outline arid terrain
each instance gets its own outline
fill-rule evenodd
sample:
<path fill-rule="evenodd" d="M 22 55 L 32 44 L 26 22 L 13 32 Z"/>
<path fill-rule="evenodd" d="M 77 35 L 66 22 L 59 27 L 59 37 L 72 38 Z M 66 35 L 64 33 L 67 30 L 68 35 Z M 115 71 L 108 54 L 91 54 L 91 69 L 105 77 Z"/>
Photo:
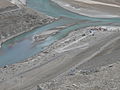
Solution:
<path fill-rule="evenodd" d="M 14 63 L 7 64 L 3 66 L 0 66 L 0 90 L 120 90 L 120 20 L 120 0 L 45 0 L 36 1 L 30 5 L 33 5 L 34 9 L 25 5 L 18 1 L 19 5 L 5 0 L 0 0 L 0 45 L 1 43 L 0 52 L 0 60 L 2 64 L 13 61 L 12 59 L 15 61 Z M 24 60 L 16 61 L 15 60 L 19 59 L 23 54 Z M 35 7 L 38 6 L 43 5 L 42 9 Z M 24 57 L 26 54 L 30 57 L 24 58 Z M 60 13 L 55 13 L 55 11 L 60 11 Z M 31 52 L 36 52 L 33 56 Z M 9 61 L 4 62 L 5 59 Z"/>

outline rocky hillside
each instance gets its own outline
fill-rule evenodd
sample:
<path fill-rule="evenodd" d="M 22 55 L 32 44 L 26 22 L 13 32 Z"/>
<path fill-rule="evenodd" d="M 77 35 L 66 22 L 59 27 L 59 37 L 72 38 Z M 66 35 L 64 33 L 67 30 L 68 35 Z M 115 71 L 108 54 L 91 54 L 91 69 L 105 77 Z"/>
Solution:
<path fill-rule="evenodd" d="M 2 13 L 0 13 L 0 40 L 2 40 L 7 39 L 7 38 L 21 33 L 32 30 L 32 29 L 37 27 L 40 26 L 47 24 L 53 21 L 54 21 L 54 19 L 43 14 L 37 12 L 29 8 L 26 8 L 22 9 L 18 8 L 18 9 L 13 10 Z"/>
<path fill-rule="evenodd" d="M 61 75 L 56 78 L 45 83 L 43 83 L 37 86 L 30 90 L 120 90 L 120 62 L 117 63 L 113 64 L 106 66 L 105 66 L 100 69 L 93 69 L 85 71 L 81 71 L 76 69 L 77 70 L 71 70 L 63 75 Z"/>

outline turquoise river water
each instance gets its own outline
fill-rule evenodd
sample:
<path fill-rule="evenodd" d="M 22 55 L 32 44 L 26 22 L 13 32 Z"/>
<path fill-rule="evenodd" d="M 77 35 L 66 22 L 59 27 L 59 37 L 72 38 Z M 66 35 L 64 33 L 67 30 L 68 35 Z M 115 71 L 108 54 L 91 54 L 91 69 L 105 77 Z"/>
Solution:
<path fill-rule="evenodd" d="M 120 18 L 94 18 L 80 15 L 76 14 L 64 9 L 55 3 L 50 0 L 28 0 L 27 2 L 29 7 L 30 7 L 46 14 L 53 17 L 59 18 L 60 17 L 64 17 L 60 19 L 59 20 L 49 24 L 36 29 L 26 33 L 20 35 L 16 37 L 9 40 L 2 44 L 2 47 L 0 49 L 0 66 L 2 66 L 12 64 L 23 61 L 24 60 L 30 57 L 35 55 L 36 54 L 41 52 L 41 51 L 45 49 L 43 48 L 50 45 L 56 41 L 61 39 L 67 35 L 68 35 L 68 33 L 79 28 L 95 25 L 105 25 L 111 23 L 120 23 Z M 74 24 L 72 23 L 77 23 L 64 29 L 59 31 L 60 32 L 54 35 L 50 36 L 41 43 L 33 44 L 32 37 L 38 33 L 49 30 L 53 28 L 61 26 L 67 24 Z M 84 21 L 86 20 L 87 22 L 78 23 L 84 20 Z"/>

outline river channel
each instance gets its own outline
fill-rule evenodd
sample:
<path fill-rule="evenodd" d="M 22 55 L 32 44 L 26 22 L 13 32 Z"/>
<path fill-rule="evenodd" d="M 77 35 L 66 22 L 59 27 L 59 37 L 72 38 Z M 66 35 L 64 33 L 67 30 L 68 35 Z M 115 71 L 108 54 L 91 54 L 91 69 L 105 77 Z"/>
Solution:
<path fill-rule="evenodd" d="M 80 28 L 96 25 L 105 25 L 109 23 L 120 23 L 120 18 L 94 18 L 81 15 L 79 15 L 64 9 L 55 3 L 50 0 L 28 0 L 27 3 L 28 7 L 35 9 L 45 14 L 53 17 L 58 18 L 63 17 L 57 21 L 54 22 L 36 29 L 26 33 L 20 35 L 9 40 L 2 44 L 2 47 L 0 49 L 0 66 L 2 66 L 12 64 L 23 61 L 24 60 L 39 53 L 44 50 L 44 47 L 46 47 L 50 45 L 56 41 L 61 39 L 63 38 L 70 33 L 70 32 Z M 50 30 L 63 25 L 72 25 L 67 27 L 59 31 L 57 34 L 53 35 L 50 36 L 43 41 L 36 44 L 33 43 L 33 36 L 39 33 Z"/>

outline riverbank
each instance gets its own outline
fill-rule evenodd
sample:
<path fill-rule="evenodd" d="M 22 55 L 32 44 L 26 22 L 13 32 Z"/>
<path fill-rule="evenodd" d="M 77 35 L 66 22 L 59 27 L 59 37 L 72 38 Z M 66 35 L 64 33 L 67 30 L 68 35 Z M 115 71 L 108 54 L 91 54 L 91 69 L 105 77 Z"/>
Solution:
<path fill-rule="evenodd" d="M 5 11 L 5 13 L 1 13 L 0 18 L 0 29 L 1 27 L 0 34 L 1 32 L 0 37 L 0 42 L 1 44 L 7 40 L 8 40 L 19 35 L 32 30 L 36 28 L 50 23 L 56 20 L 55 18 L 47 16 L 41 13 L 26 7 L 27 8 L 19 9 L 18 9 L 14 11 L 13 10 L 8 12 Z"/>
<path fill-rule="evenodd" d="M 73 61 L 71 61 L 71 58 L 75 57 L 76 55 L 78 55 L 79 53 L 82 53 L 84 51 L 88 49 L 93 46 L 95 48 L 95 51 L 96 49 L 94 45 L 99 44 L 100 42 L 103 42 L 100 45 L 104 45 L 106 43 L 106 41 L 109 41 L 109 39 L 114 38 L 114 37 L 117 37 L 119 34 L 117 30 L 119 29 L 119 27 L 114 28 L 114 31 L 112 27 L 106 27 L 104 26 L 104 27 L 94 27 L 83 28 L 83 29 L 76 30 L 70 33 L 69 35 L 65 37 L 64 39 L 62 39 L 49 46 L 49 47 L 46 47 L 46 49 L 42 52 L 35 56 L 30 58 L 24 62 L 18 63 L 17 64 L 14 64 L 10 66 L 4 66 L 5 67 L 0 69 L 0 71 L 1 73 L 0 74 L 1 79 L 0 80 L 1 82 L 1 90 L 3 86 L 3 88 L 6 88 L 6 90 L 7 90 L 7 88 L 9 88 L 9 90 L 13 90 L 13 88 L 12 87 L 7 87 L 8 86 L 10 85 L 10 83 L 8 83 L 9 85 L 6 85 L 6 87 L 4 87 L 4 83 L 6 83 L 6 82 L 13 82 L 14 83 L 14 80 L 17 80 L 16 83 L 15 87 L 16 87 L 16 85 L 17 85 L 18 88 L 21 88 L 22 90 L 26 89 L 24 87 L 27 87 L 29 85 L 31 86 L 30 88 L 38 84 L 39 82 L 36 83 L 36 80 L 38 80 L 38 78 L 41 79 L 40 81 L 41 82 L 45 80 L 46 82 L 47 78 L 45 78 L 46 76 L 44 76 L 42 77 L 42 75 L 48 75 L 49 76 L 49 74 L 47 74 L 51 72 L 52 73 L 51 68 L 54 68 L 54 67 L 56 68 L 58 66 L 58 69 L 55 70 L 55 71 L 59 69 L 59 66 L 60 66 L 64 68 L 63 70 L 60 71 L 58 74 L 56 73 L 56 74 L 54 74 L 54 72 L 53 72 L 53 74 L 50 75 L 53 75 L 52 77 L 54 78 L 54 77 L 56 77 L 56 74 L 58 75 L 62 73 L 61 71 L 65 71 L 68 70 L 69 68 L 71 68 L 71 64 L 68 63 L 69 62 L 73 63 L 72 66 L 75 66 L 73 65 L 74 64 Z M 63 50 L 64 47 L 64 50 L 67 50 L 67 51 L 64 51 L 61 53 L 58 52 L 60 49 Z M 71 53 L 71 50 L 68 49 L 72 47 L 73 48 Z M 75 59 L 74 59 L 74 62 L 77 62 L 77 63 L 80 62 L 79 60 L 78 61 L 75 61 Z M 46 65 L 49 65 L 49 64 L 53 66 L 47 67 Z M 82 47 L 77 47 L 78 45 L 82 45 Z M 42 69 L 44 67 L 46 66 L 47 69 Z M 21 83 L 21 80 L 23 80 L 23 83 Z M 67 66 L 67 67 L 64 67 L 64 64 L 65 64 L 65 66 Z M 111 32 L 111 30 L 110 29 L 112 29 L 113 31 Z M 35 76 L 31 78 L 31 76 Z M 98 49 L 99 45 L 97 46 Z M 83 39 L 80 39 L 80 38 L 83 38 Z M 85 44 L 87 43 L 87 46 Z M 93 52 L 94 52 L 94 49 L 93 49 Z M 49 68 L 50 68 L 50 71 L 49 71 Z M 41 72 L 41 69 L 42 69 L 42 72 Z M 48 77 L 48 79 L 51 79 Z M 18 83 L 20 86 L 18 86 Z M 43 72 L 44 74 L 41 73 Z M 74 47 L 76 47 L 75 49 Z M 67 63 L 68 65 L 66 65 Z M 46 74 L 44 72 L 46 72 Z M 34 79 L 33 81 L 32 79 Z M 92 53 L 92 52 L 89 52 Z M 55 63 L 55 64 L 52 64 Z M 46 70 L 47 70 L 47 73 Z M 35 74 L 35 75 L 32 75 Z M 82 58 L 81 59 L 82 60 Z M 70 65 L 70 67 L 69 66 Z"/>
<path fill-rule="evenodd" d="M 81 0 L 51 0 L 56 3 L 62 7 L 70 11 L 78 14 L 87 16 L 91 17 L 104 18 L 115 18 L 120 17 L 120 14 L 118 13 L 120 10 L 120 2 L 118 1 L 113 0 L 111 1 L 105 1 L 97 0 L 99 1 L 89 0 L 83 0 L 85 1 Z"/>

